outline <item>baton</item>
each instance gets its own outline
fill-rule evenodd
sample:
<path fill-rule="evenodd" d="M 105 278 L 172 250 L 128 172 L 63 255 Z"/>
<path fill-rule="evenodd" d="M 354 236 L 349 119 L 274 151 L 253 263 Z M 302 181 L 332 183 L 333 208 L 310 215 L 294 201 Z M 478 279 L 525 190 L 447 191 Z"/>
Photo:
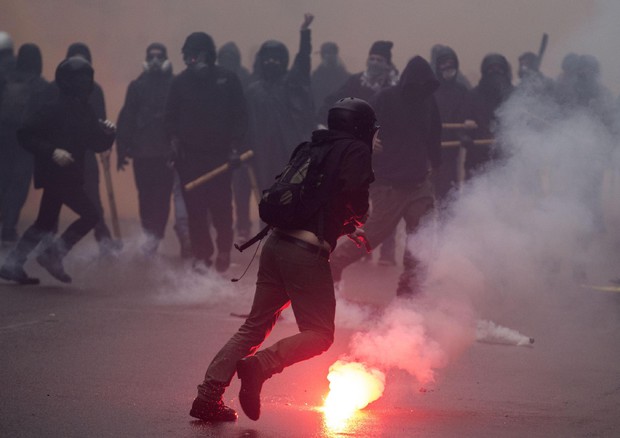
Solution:
<path fill-rule="evenodd" d="M 491 145 L 495 143 L 495 139 L 481 139 L 479 140 L 475 140 L 474 139 L 473 144 L 479 146 L 486 146 Z M 441 147 L 457 147 L 461 146 L 462 142 L 460 141 L 444 141 L 442 142 L 441 143 Z"/>
<path fill-rule="evenodd" d="M 464 124 L 466 123 L 442 123 L 442 129 L 476 129 L 478 128 L 477 124 L 469 125 Z"/>
<path fill-rule="evenodd" d="M 191 181 L 184 185 L 185 190 L 189 191 L 201 185 L 206 183 L 214 178 L 219 175 L 224 173 L 230 169 L 230 163 L 226 163 L 221 165 L 206 173 L 192 181 Z M 254 154 L 252 150 L 248 150 L 240 155 L 240 162 L 244 162 L 252 158 Z"/>

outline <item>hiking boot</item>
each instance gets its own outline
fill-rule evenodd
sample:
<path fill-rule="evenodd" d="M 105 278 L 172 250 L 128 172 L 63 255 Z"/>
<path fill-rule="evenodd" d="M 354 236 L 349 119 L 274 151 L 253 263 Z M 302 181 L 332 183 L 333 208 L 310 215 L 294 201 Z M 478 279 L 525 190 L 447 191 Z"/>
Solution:
<path fill-rule="evenodd" d="M 244 413 L 251 419 L 255 421 L 259 419 L 260 415 L 260 395 L 263 383 L 266 380 L 263 373 L 258 358 L 251 356 L 237 361 L 237 373 L 238 377 L 241 381 L 241 388 L 239 394 L 239 400 Z"/>
<path fill-rule="evenodd" d="M 24 285 L 35 285 L 40 283 L 39 278 L 29 277 L 25 272 L 22 267 L 13 267 L 3 266 L 0 269 L 0 278 L 4 279 L 8 281 L 13 281 L 19 284 Z"/>
<path fill-rule="evenodd" d="M 227 271 L 230 266 L 230 252 L 226 252 L 224 253 L 218 253 L 215 263 L 215 267 L 217 271 L 221 273 Z"/>
<path fill-rule="evenodd" d="M 48 249 L 37 256 L 36 261 L 43 267 L 55 278 L 60 281 L 64 283 L 71 283 L 72 279 L 65 271 L 62 263 L 62 259 L 58 253 L 58 251 L 53 249 Z"/>
<path fill-rule="evenodd" d="M 213 422 L 237 421 L 238 416 L 237 412 L 233 409 L 226 406 L 221 399 L 216 402 L 214 401 L 207 401 L 198 397 L 193 402 L 190 412 L 190 416 L 204 421 Z"/>

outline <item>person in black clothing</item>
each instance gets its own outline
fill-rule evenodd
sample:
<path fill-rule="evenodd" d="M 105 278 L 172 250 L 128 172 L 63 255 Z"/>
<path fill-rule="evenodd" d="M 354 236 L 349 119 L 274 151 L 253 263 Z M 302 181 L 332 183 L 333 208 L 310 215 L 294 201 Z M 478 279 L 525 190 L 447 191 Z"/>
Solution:
<path fill-rule="evenodd" d="M 18 240 L 17 226 L 21 210 L 26 200 L 29 191 L 33 169 L 33 158 L 31 154 L 19 146 L 17 139 L 17 131 L 29 114 L 37 111 L 41 107 L 48 84 L 41 76 L 42 70 L 42 57 L 39 47 L 34 44 L 24 44 L 19 48 L 15 70 L 8 75 L 6 84 L 0 91 L 0 214 L 2 218 L 2 230 L 1 237 L 3 246 L 13 246 Z"/>
<path fill-rule="evenodd" d="M 122 248 L 122 242 L 118 240 L 113 239 L 110 231 L 105 222 L 103 206 L 101 200 L 99 186 L 100 178 L 99 167 L 97 162 L 97 158 L 93 150 L 87 148 L 84 163 L 85 179 L 84 189 L 98 210 L 101 220 L 96 225 L 94 229 L 94 235 L 100 249 L 102 255 L 114 254 Z M 101 86 L 95 81 L 91 96 L 89 98 L 89 103 L 93 109 L 97 117 L 102 120 L 107 119 L 104 95 Z M 92 58 L 90 50 L 86 44 L 77 41 L 69 46 L 66 57 L 80 56 L 87 60 L 92 66 Z M 102 162 L 103 160 L 109 168 L 109 163 L 110 151 L 101 154 Z"/>
<path fill-rule="evenodd" d="M 240 239 L 249 240 L 252 227 L 250 216 L 251 183 L 247 169 L 248 164 L 243 164 L 233 173 L 233 187 L 235 211 L 235 229 Z M 237 45 L 233 42 L 227 42 L 218 49 L 217 62 L 218 65 L 231 71 L 237 75 L 243 87 L 244 93 L 246 92 L 251 80 L 250 73 L 241 63 L 241 55 Z"/>
<path fill-rule="evenodd" d="M 540 70 L 540 60 L 538 56 L 532 52 L 524 52 L 518 59 L 518 76 L 520 81 L 516 88 L 522 93 L 524 92 L 532 96 L 549 97 L 552 95 L 554 88 L 554 84 L 552 80 L 544 76 Z"/>
<path fill-rule="evenodd" d="M 28 276 L 23 269 L 28 254 L 38 246 L 42 239 L 57 227 L 61 206 L 66 205 L 79 216 L 60 237 L 47 246 L 37 257 L 37 261 L 53 276 L 63 282 L 71 282 L 71 278 L 64 270 L 62 259 L 72 247 L 92 229 L 100 219 L 99 212 L 84 191 L 84 164 L 86 148 L 92 148 L 96 153 L 110 149 L 115 137 L 115 128 L 112 122 L 99 120 L 87 101 L 93 88 L 93 69 L 87 61 L 79 57 L 71 57 L 61 62 L 56 70 L 55 79 L 60 92 L 58 98 L 43 107 L 40 111 L 29 117 L 18 131 L 19 144 L 34 155 L 35 167 L 34 174 L 35 188 L 44 188 L 36 221 L 23 235 L 0 269 L 0 278 L 24 284 L 37 284 L 40 280 Z"/>
<path fill-rule="evenodd" d="M 314 17 L 310 14 L 305 14 L 300 30 L 300 42 L 299 49 L 292 66 L 288 70 L 289 52 L 285 45 L 278 41 L 270 40 L 263 43 L 258 51 L 256 66 L 258 79 L 248 87 L 247 94 L 249 122 L 247 146 L 254 151 L 258 183 L 261 188 L 269 187 L 286 163 L 293 149 L 311 133 L 314 127 L 314 107 L 310 83 L 311 57 L 311 32 L 309 27 Z"/>
<path fill-rule="evenodd" d="M 168 135 L 176 152 L 175 165 L 183 185 L 229 161 L 232 151 L 240 148 L 247 128 L 247 117 L 245 101 L 240 81 L 234 73 L 215 65 L 216 51 L 212 38 L 204 32 L 195 32 L 188 36 L 182 49 L 187 68 L 173 79 L 165 108 L 165 123 Z M 210 218 L 217 233 L 216 243 L 218 252 L 215 262 L 216 271 L 223 272 L 229 268 L 233 237 L 232 226 L 232 204 L 231 173 L 227 172 L 190 191 L 183 191 L 188 214 L 190 239 L 196 269 L 202 271 L 211 267 L 214 247 L 210 234 Z"/>
<path fill-rule="evenodd" d="M 314 131 L 311 141 L 328 147 L 324 174 L 329 176 L 334 188 L 327 203 L 299 229 L 275 229 L 267 240 L 261 254 L 254 301 L 250 314 L 243 325 L 214 358 L 208 368 L 203 382 L 198 387 L 198 393 L 189 415 L 205 421 L 235 421 L 238 415 L 234 410 L 224 405 L 222 397 L 236 372 L 241 381 L 239 400 L 243 410 L 250 419 L 257 420 L 260 416 L 260 394 L 263 382 L 274 374 L 282 372 L 284 368 L 322 353 L 330 347 L 334 338 L 335 296 L 330 267 L 329 255 L 340 236 L 347 234 L 359 242 L 364 241 L 363 233 L 353 233 L 367 218 L 369 185 L 373 180 L 371 161 L 372 142 L 377 130 L 376 117 L 369 104 L 359 99 L 349 98 L 336 103 L 330 111 L 328 121 L 329 130 Z M 272 346 L 258 351 L 273 327 L 281 312 L 291 304 L 300 332 L 280 340 Z"/>
<path fill-rule="evenodd" d="M 365 230 L 370 245 L 375 246 L 380 243 L 392 232 L 401 219 L 405 220 L 407 235 L 415 233 L 423 217 L 434 210 L 434 192 L 430 176 L 432 170 L 436 170 L 441 165 L 441 122 L 439 112 L 433 95 L 439 84 L 428 62 L 417 55 L 409 61 L 403 72 L 398 85 L 383 90 L 373 99 L 372 104 L 381 123 L 380 142 L 375 147 L 376 154 L 373 160 L 376 181 L 371 190 L 372 211 Z M 397 295 L 408 296 L 419 292 L 418 262 L 406 245 L 403 261 L 403 269 L 397 289 Z M 345 242 L 334 251 L 331 258 L 332 273 L 335 281 L 339 283 L 344 268 L 362 257 L 365 251 L 351 242 Z"/>
<path fill-rule="evenodd" d="M 472 107 L 469 92 L 465 85 L 458 81 L 459 67 L 459 62 L 456 52 L 448 46 L 440 46 L 435 52 L 435 61 L 434 70 L 440 85 L 434 95 L 439 111 L 442 123 L 455 123 L 464 124 L 475 127 L 475 123 L 471 120 L 472 116 Z M 442 164 L 439 170 L 433 174 L 433 180 L 437 201 L 443 200 L 449 192 L 458 186 L 461 149 L 457 147 L 447 147 L 442 149 Z M 443 129 L 442 134 L 442 141 L 461 141 L 471 130 L 463 130 Z"/>
<path fill-rule="evenodd" d="M 502 54 L 492 53 L 485 56 L 481 64 L 481 78 L 477 86 L 471 91 L 472 115 L 477 127 L 473 132 L 473 138 L 480 140 L 488 140 L 492 141 L 497 130 L 497 122 L 495 112 L 503 102 L 507 100 L 513 91 L 511 67 L 506 58 Z M 499 158 L 499 146 L 495 143 L 488 145 L 475 145 L 471 142 L 466 144 L 465 175 L 467 180 L 482 170 L 493 160 Z"/>
<path fill-rule="evenodd" d="M 117 141 L 118 170 L 124 170 L 124 166 L 128 163 L 128 158 L 132 158 L 135 181 L 138 193 L 139 213 L 142 227 L 147 239 L 142 248 L 146 255 L 154 254 L 164 236 L 169 214 L 174 174 L 174 170 L 168 164 L 172 150 L 164 126 L 164 110 L 168 92 L 173 78 L 171 62 L 168 60 L 166 47 L 159 43 L 152 43 L 147 47 L 143 73 L 129 85 L 124 104 L 119 115 Z"/>

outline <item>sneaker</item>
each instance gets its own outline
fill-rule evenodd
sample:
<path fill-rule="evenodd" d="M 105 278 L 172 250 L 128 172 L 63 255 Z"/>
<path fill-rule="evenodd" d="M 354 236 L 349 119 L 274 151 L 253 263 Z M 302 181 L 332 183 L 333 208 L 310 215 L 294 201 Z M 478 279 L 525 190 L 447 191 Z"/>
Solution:
<path fill-rule="evenodd" d="M 197 397 L 193 403 L 190 412 L 190 416 L 202 420 L 202 421 L 215 422 L 236 421 L 238 417 L 237 412 L 233 409 L 224 405 L 223 401 L 221 399 L 216 402 L 212 401 L 207 401 Z"/>
<path fill-rule="evenodd" d="M 249 418 L 255 421 L 259 419 L 260 415 L 260 395 L 263 384 L 265 380 L 260 364 L 255 356 L 251 356 L 237 361 L 237 373 L 238 377 L 241 381 L 241 388 L 239 394 L 239 401 L 244 412 Z"/>
<path fill-rule="evenodd" d="M 61 257 L 59 256 L 58 252 L 52 249 L 53 250 L 47 250 L 38 255 L 36 259 L 38 263 L 48 271 L 53 277 L 62 282 L 67 283 L 71 283 L 72 279 L 65 271 L 63 266 Z"/>
<path fill-rule="evenodd" d="M 221 273 L 227 271 L 230 266 L 230 252 L 227 252 L 223 253 L 219 253 L 216 259 L 215 263 L 215 267 L 217 271 Z"/>
<path fill-rule="evenodd" d="M 22 267 L 14 267 L 10 268 L 4 265 L 0 270 L 0 278 L 4 279 L 8 281 L 13 281 L 23 285 L 35 285 L 40 283 L 39 278 L 29 277 L 25 272 Z"/>

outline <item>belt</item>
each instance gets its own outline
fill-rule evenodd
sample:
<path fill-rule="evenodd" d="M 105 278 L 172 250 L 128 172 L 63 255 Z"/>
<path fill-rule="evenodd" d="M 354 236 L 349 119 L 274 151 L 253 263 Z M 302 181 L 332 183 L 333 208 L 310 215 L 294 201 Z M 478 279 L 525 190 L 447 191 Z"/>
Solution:
<path fill-rule="evenodd" d="M 281 232 L 274 230 L 274 234 L 280 239 L 293 244 L 308 251 L 318 255 L 327 259 L 329 259 L 330 253 L 331 252 L 326 249 L 297 238 Z"/>

